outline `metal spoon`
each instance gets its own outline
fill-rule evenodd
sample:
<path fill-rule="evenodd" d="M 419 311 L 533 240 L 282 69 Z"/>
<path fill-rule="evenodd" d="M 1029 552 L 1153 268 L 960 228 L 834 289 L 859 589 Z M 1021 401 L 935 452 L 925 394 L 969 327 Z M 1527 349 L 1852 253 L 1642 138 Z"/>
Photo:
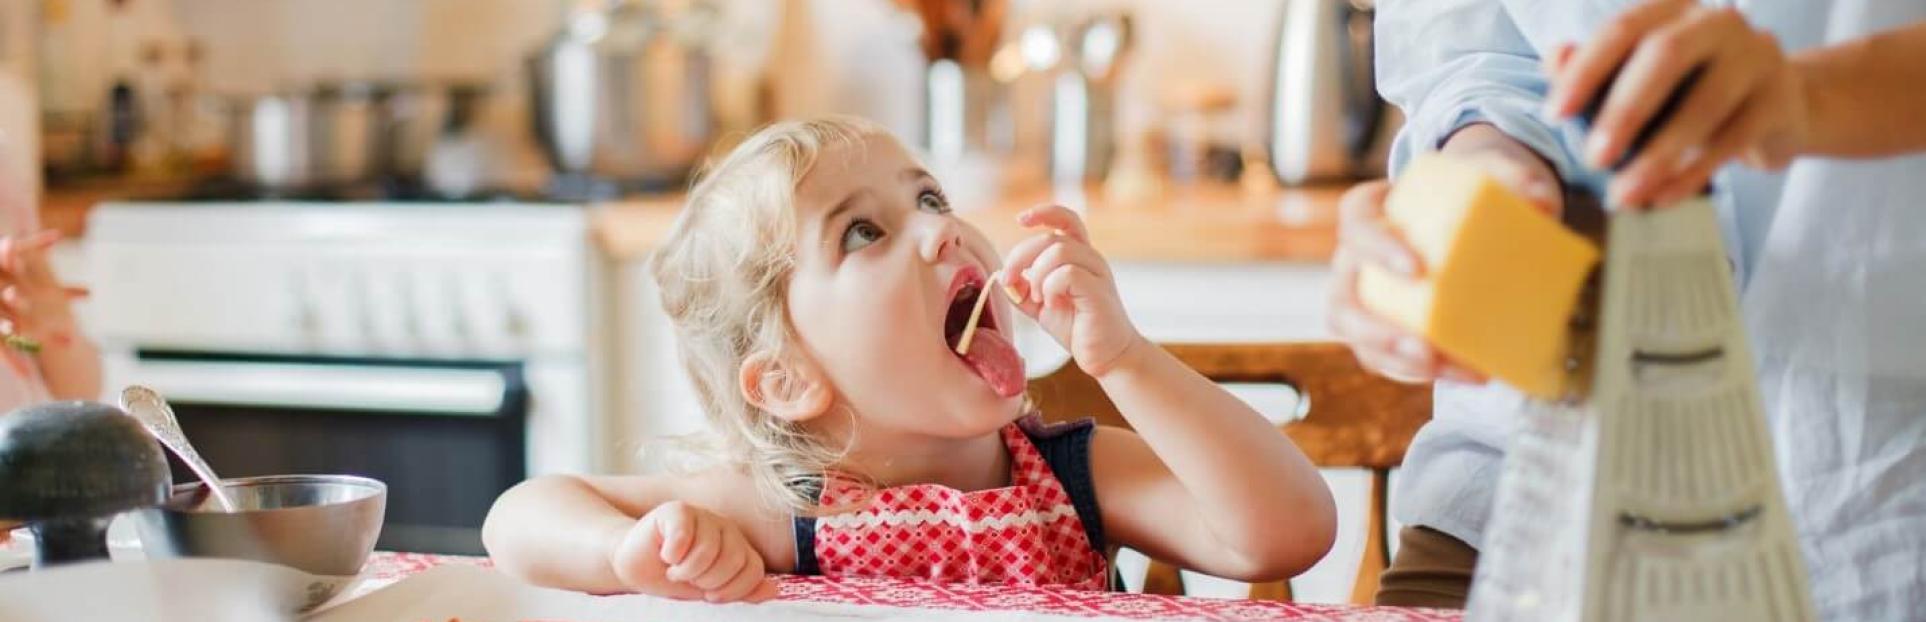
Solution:
<path fill-rule="evenodd" d="M 209 489 L 223 510 L 227 512 L 236 512 L 236 506 L 220 484 L 220 480 L 188 441 L 180 428 L 174 413 L 163 397 L 152 389 L 138 385 L 130 385 L 122 391 L 120 405 L 145 427 L 159 442 L 182 460 Z"/>

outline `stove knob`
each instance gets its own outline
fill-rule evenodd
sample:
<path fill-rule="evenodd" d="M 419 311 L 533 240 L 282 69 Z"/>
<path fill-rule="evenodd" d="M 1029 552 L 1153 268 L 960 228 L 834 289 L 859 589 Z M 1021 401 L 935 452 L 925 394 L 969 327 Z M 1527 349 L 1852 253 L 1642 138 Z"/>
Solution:
<path fill-rule="evenodd" d="M 420 310 L 414 295 L 414 287 L 407 273 L 401 272 L 394 277 L 394 300 L 397 306 L 400 336 L 408 342 L 421 343 L 424 332 L 420 315 Z"/>
<path fill-rule="evenodd" d="M 476 331 L 470 323 L 468 316 L 462 311 L 462 289 L 460 280 L 454 273 L 445 273 L 441 281 L 444 294 L 442 309 L 447 315 L 446 320 L 456 342 L 462 345 L 469 345 Z"/>
<path fill-rule="evenodd" d="M 496 293 L 504 314 L 503 331 L 510 340 L 519 344 L 525 342 L 532 331 L 528 315 L 522 303 L 516 296 L 506 277 L 498 273 L 493 280 Z"/>
<path fill-rule="evenodd" d="M 525 341 L 530 335 L 530 325 L 526 313 L 519 304 L 510 301 L 506 308 L 506 315 L 505 330 L 510 337 L 518 341 Z"/>
<path fill-rule="evenodd" d="M 318 305 L 318 298 L 304 273 L 297 271 L 289 279 L 293 299 L 295 306 L 295 327 L 301 336 L 311 341 L 318 337 L 321 329 Z"/>

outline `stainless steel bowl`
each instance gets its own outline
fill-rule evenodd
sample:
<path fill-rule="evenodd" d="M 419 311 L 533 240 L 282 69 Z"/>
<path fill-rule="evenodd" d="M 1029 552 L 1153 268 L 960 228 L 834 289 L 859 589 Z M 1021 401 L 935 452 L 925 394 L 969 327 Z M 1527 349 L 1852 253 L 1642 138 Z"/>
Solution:
<path fill-rule="evenodd" d="M 370 478 L 341 475 L 284 475 L 223 480 L 223 485 L 237 506 L 235 512 L 224 512 L 200 482 L 177 485 L 166 505 L 139 511 L 139 525 L 144 549 L 150 558 L 207 557 L 242 559 L 280 564 L 314 575 L 348 578 L 356 576 L 374 548 L 383 523 L 387 490 L 384 483 Z M 348 583 L 343 579 L 333 590 Z"/>

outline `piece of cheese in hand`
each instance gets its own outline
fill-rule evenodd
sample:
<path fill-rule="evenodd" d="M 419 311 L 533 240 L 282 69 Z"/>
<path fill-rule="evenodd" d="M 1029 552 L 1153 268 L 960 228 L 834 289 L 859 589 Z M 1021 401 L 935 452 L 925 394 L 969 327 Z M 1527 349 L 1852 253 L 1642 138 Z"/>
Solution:
<path fill-rule="evenodd" d="M 1459 158 L 1433 153 L 1415 158 L 1392 187 L 1384 205 L 1388 223 L 1421 258 L 1423 275 L 1411 280 L 1366 263 L 1359 273 L 1358 298 L 1366 308 L 1425 338 L 1452 359 L 1476 371 L 1502 381 L 1536 398 L 1557 399 L 1566 392 L 1565 356 L 1568 324 L 1582 286 L 1599 254 L 1594 244 L 1508 189 L 1476 165 Z"/>

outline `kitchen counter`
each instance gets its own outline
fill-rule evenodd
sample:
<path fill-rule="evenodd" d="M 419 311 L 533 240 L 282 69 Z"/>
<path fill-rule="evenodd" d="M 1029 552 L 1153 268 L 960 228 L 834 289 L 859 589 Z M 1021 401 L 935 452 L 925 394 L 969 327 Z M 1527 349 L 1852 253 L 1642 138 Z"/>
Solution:
<path fill-rule="evenodd" d="M 1326 263 L 1336 246 L 1336 211 L 1343 184 L 1267 190 L 1246 190 L 1232 186 L 1170 189 L 1161 199 L 1135 202 L 1106 201 L 1099 192 L 1089 192 L 1084 199 L 1056 197 L 1063 203 L 1081 208 L 1095 245 L 1112 260 L 1210 264 L 1263 262 Z M 615 261 L 641 260 L 667 234 L 683 204 L 682 195 L 654 195 L 593 205 L 593 230 L 599 246 Z M 84 233 L 87 212 L 98 202 L 141 196 L 166 196 L 168 187 L 113 186 L 48 192 L 42 203 L 42 225 L 63 231 L 71 239 Z M 1007 248 L 1031 234 L 1017 225 L 1014 216 L 1024 209 L 1054 200 L 1048 191 L 1014 192 L 986 208 L 958 211 L 961 216 L 983 230 L 999 248 Z"/>
<path fill-rule="evenodd" d="M 1171 190 L 1162 200 L 1133 203 L 1106 202 L 1094 192 L 1085 200 L 1063 200 L 1073 207 L 1081 207 L 1094 244 L 1112 260 L 1188 263 L 1327 262 L 1336 246 L 1336 205 L 1346 186 L 1335 185 L 1248 192 L 1234 186 Z M 682 196 L 659 196 L 605 203 L 596 207 L 594 230 L 601 248 L 618 260 L 639 260 L 666 235 L 682 205 Z M 1014 217 L 1024 209 L 1053 200 L 1046 191 L 1013 193 L 987 208 L 957 212 L 982 230 L 1000 248 L 1007 248 L 1031 234 L 1018 226 Z"/>

